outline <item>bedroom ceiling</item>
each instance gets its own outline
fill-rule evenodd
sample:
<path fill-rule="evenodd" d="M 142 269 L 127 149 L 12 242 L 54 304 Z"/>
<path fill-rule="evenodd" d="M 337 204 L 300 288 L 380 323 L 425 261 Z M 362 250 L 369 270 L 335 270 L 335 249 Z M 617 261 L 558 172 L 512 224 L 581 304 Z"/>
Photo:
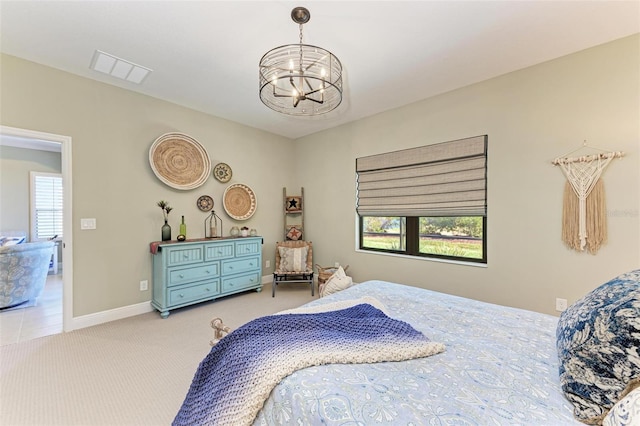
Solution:
<path fill-rule="evenodd" d="M 438 94 L 640 32 L 640 1 L 333 1 L 67 1 L 4 1 L 0 3 L 0 50 L 5 53 L 178 104 L 246 125 L 291 138 L 297 138 L 404 105 Z M 276 46 L 298 42 L 298 27 L 289 16 L 294 6 L 308 7 L 312 18 L 304 27 L 304 42 L 330 49 L 343 62 L 345 87 L 342 105 L 331 113 L 311 118 L 283 116 L 264 106 L 258 98 L 258 63 L 262 55 Z M 152 73 L 139 85 L 116 79 L 88 68 L 97 49 L 152 69 Z"/>

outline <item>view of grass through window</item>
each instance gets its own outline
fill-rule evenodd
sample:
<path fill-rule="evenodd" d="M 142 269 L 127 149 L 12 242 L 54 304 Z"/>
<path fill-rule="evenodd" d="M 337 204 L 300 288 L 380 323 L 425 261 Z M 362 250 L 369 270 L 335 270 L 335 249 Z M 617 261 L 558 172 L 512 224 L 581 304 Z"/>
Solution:
<path fill-rule="evenodd" d="M 397 251 L 404 251 L 406 244 L 406 222 L 404 217 L 363 217 L 363 247 L 377 249 Z"/>
<path fill-rule="evenodd" d="M 475 259 L 483 259 L 483 222 L 482 217 L 419 217 L 419 253 L 426 254 Z M 406 217 L 363 217 L 363 248 L 397 251 L 405 251 L 407 238 L 406 231 Z"/>
<path fill-rule="evenodd" d="M 420 253 L 435 254 L 450 256 L 480 259 L 482 258 L 482 217 L 421 217 L 419 222 L 420 228 Z"/>

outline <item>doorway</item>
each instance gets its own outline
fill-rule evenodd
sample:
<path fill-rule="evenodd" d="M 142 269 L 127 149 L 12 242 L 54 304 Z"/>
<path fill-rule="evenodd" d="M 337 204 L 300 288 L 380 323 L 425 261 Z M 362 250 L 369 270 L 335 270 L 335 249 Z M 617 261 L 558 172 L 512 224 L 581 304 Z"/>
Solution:
<path fill-rule="evenodd" d="M 62 293 L 62 330 L 58 325 L 58 331 L 70 331 L 73 317 L 72 295 L 73 285 L 73 248 L 72 205 L 71 150 L 72 137 L 0 125 L 0 135 L 3 145 L 7 142 L 11 146 L 30 149 L 43 149 L 42 146 L 57 147 L 60 152 L 61 172 L 63 184 L 63 239 L 59 241 L 61 262 L 62 266 L 60 273 L 48 275 L 47 284 L 41 296 L 44 306 L 47 299 L 55 299 L 57 293 Z M 48 334 L 55 334 L 54 328 L 53 332 Z"/>

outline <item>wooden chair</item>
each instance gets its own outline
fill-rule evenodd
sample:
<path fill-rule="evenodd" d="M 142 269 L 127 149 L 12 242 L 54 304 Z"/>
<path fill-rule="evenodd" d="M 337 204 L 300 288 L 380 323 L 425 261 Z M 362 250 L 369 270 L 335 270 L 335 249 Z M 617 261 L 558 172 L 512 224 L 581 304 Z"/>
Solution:
<path fill-rule="evenodd" d="M 276 243 L 275 270 L 273 274 L 272 297 L 275 297 L 275 292 L 276 286 L 280 283 L 306 283 L 310 285 L 312 297 L 314 294 L 313 268 L 312 251 L 312 242 L 299 241 L 285 241 Z M 291 270 L 293 265 L 281 265 L 282 260 L 280 252 L 281 247 L 292 249 L 307 247 L 307 251 L 306 262 L 298 268 L 292 268 L 300 270 Z"/>

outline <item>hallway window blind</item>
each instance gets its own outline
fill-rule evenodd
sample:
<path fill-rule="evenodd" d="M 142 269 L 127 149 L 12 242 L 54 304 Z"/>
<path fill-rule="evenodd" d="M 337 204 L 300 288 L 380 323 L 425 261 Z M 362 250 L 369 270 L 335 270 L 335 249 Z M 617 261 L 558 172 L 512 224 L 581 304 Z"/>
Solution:
<path fill-rule="evenodd" d="M 32 230 L 31 241 L 40 241 L 50 239 L 57 235 L 58 239 L 63 237 L 63 187 L 61 174 L 31 172 L 31 216 L 32 222 L 31 226 Z"/>
<path fill-rule="evenodd" d="M 487 208 L 486 189 L 487 135 L 486 135 L 375 155 L 356 159 L 357 187 L 357 211 L 360 216 L 398 216 L 402 217 L 421 216 L 431 217 L 438 216 L 486 216 Z"/>

